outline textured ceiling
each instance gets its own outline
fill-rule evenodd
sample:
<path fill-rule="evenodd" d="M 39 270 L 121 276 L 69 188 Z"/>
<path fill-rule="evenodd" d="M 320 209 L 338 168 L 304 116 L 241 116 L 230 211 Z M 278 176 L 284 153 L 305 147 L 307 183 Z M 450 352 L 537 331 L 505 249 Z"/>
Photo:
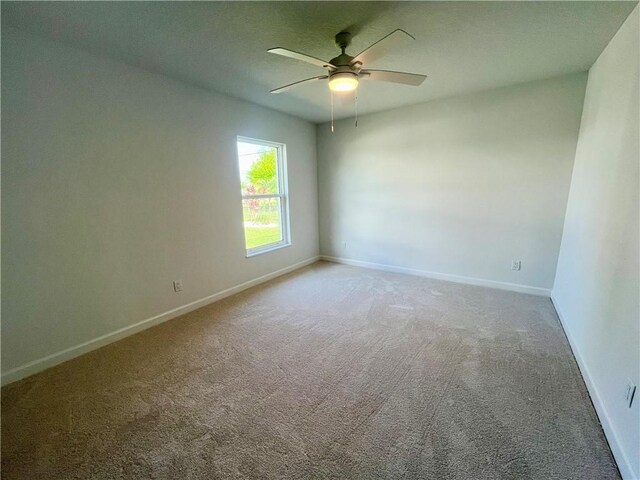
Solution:
<path fill-rule="evenodd" d="M 585 70 L 589 68 L 637 2 L 568 2 L 2 2 L 2 27 L 11 26 L 49 37 L 156 72 L 282 111 L 316 122 L 330 119 L 329 96 L 327 84 L 316 82 L 279 95 L 268 94 L 271 88 L 323 73 L 318 67 L 267 53 L 268 48 L 282 46 L 328 60 L 338 53 L 333 41 L 334 34 L 346 28 L 355 35 L 348 53 L 355 54 L 394 29 L 401 28 L 415 35 L 416 41 L 398 53 L 379 60 L 372 68 L 408 71 L 430 75 L 420 88 L 367 81 L 359 90 L 358 108 L 360 114 L 389 109 L 441 97 L 491 88 Z M 336 119 L 353 115 L 353 102 L 336 101 Z"/>

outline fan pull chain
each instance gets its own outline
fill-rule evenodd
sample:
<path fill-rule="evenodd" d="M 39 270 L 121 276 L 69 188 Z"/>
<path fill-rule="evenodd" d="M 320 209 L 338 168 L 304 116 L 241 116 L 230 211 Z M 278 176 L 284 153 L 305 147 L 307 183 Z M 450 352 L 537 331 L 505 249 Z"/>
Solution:
<path fill-rule="evenodd" d="M 330 90 L 330 96 L 331 102 L 330 100 L 331 110 L 331 131 L 333 134 L 334 130 L 334 106 L 333 91 Z"/>
<path fill-rule="evenodd" d="M 358 123 L 358 95 L 356 90 L 355 97 L 355 126 L 357 129 Z"/>

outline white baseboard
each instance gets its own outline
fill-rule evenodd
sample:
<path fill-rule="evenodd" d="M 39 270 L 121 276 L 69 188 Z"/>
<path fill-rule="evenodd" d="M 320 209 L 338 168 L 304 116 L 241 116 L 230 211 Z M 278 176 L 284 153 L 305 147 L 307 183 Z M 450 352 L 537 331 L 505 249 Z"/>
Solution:
<path fill-rule="evenodd" d="M 403 267 L 394 266 L 363 261 L 337 257 L 321 255 L 320 258 L 326 261 L 343 264 L 379 270 L 412 275 L 458 283 L 480 286 L 536 295 L 541 296 L 550 297 L 551 292 L 549 289 L 505 282 L 496 281 L 464 276 L 427 271 Z"/>
<path fill-rule="evenodd" d="M 568 340 L 573 354 L 576 360 L 602 427 L 623 479 L 626 480 L 638 480 L 640 477 L 640 472 L 634 473 L 632 465 L 622 448 L 598 389 L 592 379 L 589 369 L 586 364 L 566 322 L 566 318 L 559 307 L 556 299 L 552 292 L 551 299 L 552 303 L 556 311 L 562 327 Z"/>
<path fill-rule="evenodd" d="M 125 327 L 80 344 L 41 358 L 30 362 L 1 374 L 1 384 L 5 385 L 29 376 L 86 353 L 166 321 L 177 317 L 247 289 L 315 262 L 319 260 L 319 255 L 240 284 L 226 289 L 203 298 Z"/>

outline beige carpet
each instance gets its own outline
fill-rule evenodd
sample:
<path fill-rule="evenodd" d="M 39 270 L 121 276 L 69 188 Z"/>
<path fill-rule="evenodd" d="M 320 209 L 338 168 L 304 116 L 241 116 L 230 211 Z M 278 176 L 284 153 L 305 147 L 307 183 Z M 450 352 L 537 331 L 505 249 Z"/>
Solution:
<path fill-rule="evenodd" d="M 564 479 L 613 479 L 619 476 L 576 365 L 549 299 L 320 262 L 116 343 L 2 389 L 2 478 L 11 479 L 277 479 Z"/>

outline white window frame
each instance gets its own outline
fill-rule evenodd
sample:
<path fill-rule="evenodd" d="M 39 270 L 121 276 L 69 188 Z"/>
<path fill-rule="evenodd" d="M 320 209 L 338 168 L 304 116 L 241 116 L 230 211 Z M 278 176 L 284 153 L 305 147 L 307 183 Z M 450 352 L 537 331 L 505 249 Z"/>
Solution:
<path fill-rule="evenodd" d="M 276 149 L 276 165 L 278 181 L 278 194 L 242 195 L 242 200 L 268 198 L 280 198 L 280 223 L 282 239 L 281 241 L 262 246 L 249 249 L 246 249 L 246 258 L 280 249 L 291 245 L 290 230 L 288 184 L 287 176 L 286 145 L 281 143 L 257 139 L 241 136 L 237 136 L 236 141 L 236 162 L 239 163 L 239 153 L 237 150 L 237 142 L 247 143 Z M 246 247 L 246 231 L 244 225 L 244 215 L 243 218 L 243 233 Z M 242 181 L 239 171 L 239 180 Z"/>

